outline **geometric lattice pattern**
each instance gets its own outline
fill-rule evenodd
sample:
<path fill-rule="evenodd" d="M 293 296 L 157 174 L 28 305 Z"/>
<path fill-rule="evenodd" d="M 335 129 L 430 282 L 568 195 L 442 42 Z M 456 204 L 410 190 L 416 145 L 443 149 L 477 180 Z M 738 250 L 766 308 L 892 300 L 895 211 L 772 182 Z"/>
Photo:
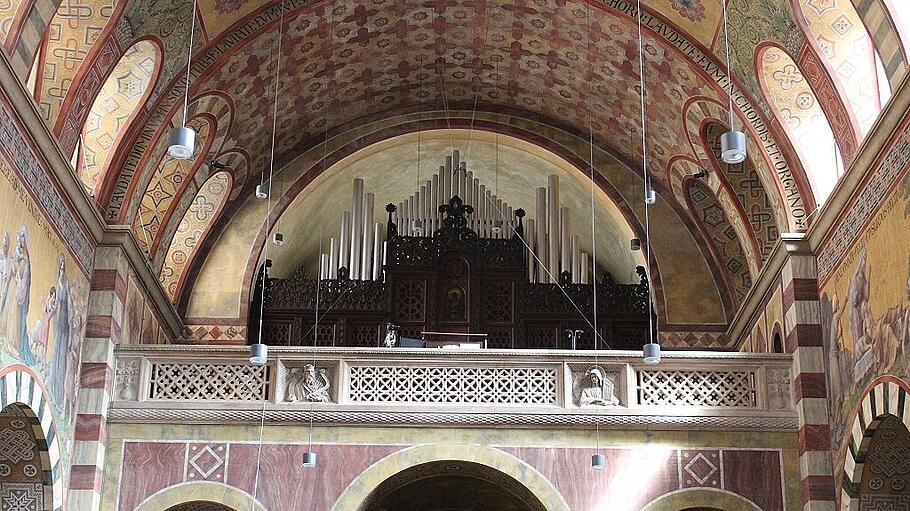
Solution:
<path fill-rule="evenodd" d="M 230 400 L 253 401 L 266 399 L 268 388 L 268 373 L 265 366 L 254 366 L 247 364 L 196 364 L 175 363 L 171 364 L 153 364 L 151 378 L 150 399 L 178 400 Z"/>
<path fill-rule="evenodd" d="M 535 368 L 426 367 L 355 366 L 350 369 L 350 385 L 348 390 L 351 402 L 358 403 L 430 403 L 557 405 L 557 373 L 555 369 Z"/>
<path fill-rule="evenodd" d="M 220 210 L 226 198 L 231 181 L 230 176 L 227 172 L 223 171 L 215 174 L 207 180 L 196 195 L 180 223 L 168 249 L 159 278 L 169 296 L 174 298 L 184 269 L 192 256 L 195 248 Z"/>
<path fill-rule="evenodd" d="M 742 371 L 728 371 L 638 370 L 639 404 L 647 406 L 659 406 L 663 405 L 682 406 L 745 407 L 756 407 L 756 394 L 754 373 Z"/>

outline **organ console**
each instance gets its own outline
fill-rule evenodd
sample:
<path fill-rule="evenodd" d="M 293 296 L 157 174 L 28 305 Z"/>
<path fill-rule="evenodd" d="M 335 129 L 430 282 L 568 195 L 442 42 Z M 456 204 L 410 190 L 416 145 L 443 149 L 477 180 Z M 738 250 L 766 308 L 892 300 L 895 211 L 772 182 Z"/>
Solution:
<path fill-rule="evenodd" d="M 596 283 L 594 266 L 571 230 L 571 209 L 560 205 L 558 175 L 548 176 L 547 186 L 536 189 L 534 218 L 525 220 L 525 211 L 502 200 L 473 174 L 457 150 L 445 158 L 445 164 L 398 203 L 387 205 L 384 225 L 375 217 L 375 195 L 365 189 L 364 179 L 353 179 L 351 209 L 341 213 L 341 231 L 329 239 L 328 251 L 318 255 L 319 278 L 310 278 L 302 267 L 289 279 L 268 279 L 262 339 L 268 344 L 291 345 L 380 346 L 389 323 L 395 324 L 403 337 L 420 337 L 422 332 L 448 332 L 456 338 L 483 334 L 490 348 L 569 348 L 567 329 L 573 332 L 571 347 L 594 348 L 594 287 L 597 291 L 598 347 L 639 349 L 647 337 L 649 307 L 647 279 L 643 268 L 637 267 L 641 280 L 638 284 L 616 284 L 608 274 Z M 250 335 L 256 336 L 257 322 L 250 322 Z M 317 326 L 315 320 L 317 308 L 321 317 Z"/>

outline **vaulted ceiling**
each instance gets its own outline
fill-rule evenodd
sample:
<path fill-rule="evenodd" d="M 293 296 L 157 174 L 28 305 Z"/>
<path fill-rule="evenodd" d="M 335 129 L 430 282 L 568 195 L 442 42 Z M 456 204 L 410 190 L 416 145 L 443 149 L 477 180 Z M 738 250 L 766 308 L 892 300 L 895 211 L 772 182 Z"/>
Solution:
<path fill-rule="evenodd" d="M 259 231 L 261 225 L 244 216 L 254 188 L 274 162 L 276 175 L 300 186 L 283 189 L 277 203 L 289 204 L 321 170 L 371 144 L 422 129 L 470 127 L 513 135 L 550 150 L 583 169 L 594 146 L 603 157 L 595 166 L 598 185 L 613 198 L 637 233 L 642 223 L 641 198 L 631 193 L 642 166 L 638 16 L 636 0 L 199 0 L 190 77 L 188 121 L 200 131 L 198 155 L 190 162 L 175 162 L 164 156 L 168 130 L 181 123 L 192 2 L 184 0 L 83 1 L 78 5 L 40 0 L 28 14 L 0 8 L 0 25 L 11 60 L 24 79 L 32 68 L 37 101 L 62 145 L 86 171 L 83 177 L 108 222 L 130 225 L 177 303 L 185 283 L 192 283 L 218 239 L 239 225 Z M 875 5 L 855 12 L 843 22 L 833 12 L 853 7 L 845 0 L 727 0 L 732 77 L 726 72 L 721 0 L 647 0 L 641 2 L 648 168 L 665 206 L 678 218 L 667 238 L 692 238 L 722 287 L 728 316 L 781 232 L 804 228 L 817 200 L 791 140 L 795 129 L 780 108 L 782 82 L 762 78 L 758 59 L 766 48 L 792 59 L 812 97 L 813 116 L 825 115 L 846 160 L 855 152 L 860 128 L 835 79 L 834 65 L 843 65 L 839 48 L 856 38 L 855 24 L 878 17 Z M 748 133 L 750 160 L 737 168 L 719 165 L 716 135 L 729 124 L 726 109 L 729 95 L 734 103 L 734 126 Z M 872 33 L 892 84 L 906 72 L 906 59 L 893 32 L 878 26 Z M 58 29 L 36 39 L 27 29 L 42 22 Z M 130 59 L 142 62 L 141 74 L 123 68 Z M 692 184 L 692 175 L 708 170 L 704 183 Z M 99 123 L 99 107 L 116 122 Z M 52 91 L 43 85 L 50 76 L 56 85 Z M 670 261 L 658 262 L 670 276 Z M 247 246 L 244 261 L 258 250 Z M 871 121 L 864 110 L 863 128 Z"/>

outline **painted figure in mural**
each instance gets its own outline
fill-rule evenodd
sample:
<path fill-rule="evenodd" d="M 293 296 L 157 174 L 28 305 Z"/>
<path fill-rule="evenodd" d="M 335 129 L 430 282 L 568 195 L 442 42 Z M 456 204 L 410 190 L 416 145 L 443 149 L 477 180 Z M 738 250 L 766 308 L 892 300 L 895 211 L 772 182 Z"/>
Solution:
<path fill-rule="evenodd" d="M 4 231 L 2 239 L 0 242 L 0 336 L 4 336 L 8 339 L 13 339 L 8 334 L 7 326 L 8 324 L 7 318 L 8 318 L 7 306 L 11 281 L 13 274 L 13 266 L 14 262 L 10 253 L 10 237 L 8 231 Z M 12 351 L 18 352 L 17 346 L 12 341 L 8 344 Z"/>
<path fill-rule="evenodd" d="M 840 304 L 836 293 L 830 300 L 827 294 L 823 294 L 820 302 L 822 331 L 824 347 L 827 352 L 826 367 L 830 380 L 829 390 L 831 399 L 836 403 L 842 402 L 845 396 L 851 392 L 852 379 L 851 374 L 851 368 L 853 364 L 851 353 L 844 348 L 843 341 L 843 330 L 840 323 L 845 310 Z"/>
<path fill-rule="evenodd" d="M 41 317 L 32 329 L 30 335 L 33 352 L 38 356 L 38 360 L 45 360 L 47 355 L 47 350 L 50 326 L 50 320 L 57 308 L 57 295 L 56 288 L 52 286 L 45 301 L 45 306 Z"/>
<path fill-rule="evenodd" d="M 71 322 L 72 302 L 69 282 L 66 275 L 65 258 L 62 254 L 58 262 L 57 299 L 57 309 L 54 318 L 54 343 L 48 376 L 50 380 L 50 388 L 52 395 L 62 403 L 64 399 L 68 352 L 71 340 Z"/>
<path fill-rule="evenodd" d="M 614 383 L 606 376 L 601 368 L 596 366 L 588 369 L 583 376 L 582 389 L 579 398 L 579 405 L 583 407 L 588 406 L 610 406 L 617 405 L 619 401 L 614 394 Z"/>
<path fill-rule="evenodd" d="M 28 250 L 28 236 L 27 227 L 23 224 L 17 236 L 16 247 L 13 253 L 14 269 L 16 282 L 15 287 L 18 317 L 17 328 L 17 338 L 19 342 L 20 359 L 27 365 L 33 365 L 36 361 L 30 347 L 29 335 L 27 321 L 30 298 L 31 272 L 31 265 Z"/>
<path fill-rule="evenodd" d="M 848 296 L 850 312 L 849 320 L 850 326 L 850 331 L 853 341 L 853 356 L 855 364 L 854 377 L 858 380 L 864 376 L 870 368 L 872 363 L 871 356 L 864 357 L 872 347 L 872 339 L 867 336 L 871 320 L 868 302 L 870 294 L 870 287 L 866 269 L 866 250 L 864 246 L 860 251 L 854 272 L 850 280 L 848 288 Z"/>

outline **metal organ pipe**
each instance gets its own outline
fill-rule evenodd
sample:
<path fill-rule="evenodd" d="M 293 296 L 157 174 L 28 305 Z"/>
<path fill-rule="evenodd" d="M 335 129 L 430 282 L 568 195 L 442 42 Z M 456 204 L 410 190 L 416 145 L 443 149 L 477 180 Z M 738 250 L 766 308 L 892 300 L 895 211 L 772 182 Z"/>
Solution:
<path fill-rule="evenodd" d="M 557 175 L 550 175 L 548 178 L 548 206 L 547 210 L 548 216 L 548 269 L 550 273 L 549 283 L 556 283 L 559 271 L 559 197 L 559 180 Z"/>
<path fill-rule="evenodd" d="M 536 205 L 537 219 L 536 226 L 537 230 L 536 235 L 536 254 L 539 260 L 538 267 L 538 282 L 542 283 L 546 281 L 546 272 L 548 256 L 548 250 L 546 247 L 546 235 L 548 223 L 547 218 L 547 190 L 543 186 L 536 189 Z"/>
<path fill-rule="evenodd" d="M 535 247 L 536 241 L 535 220 L 529 218 L 526 224 L 526 232 L 525 236 L 527 244 L 530 248 L 528 256 L 528 274 L 529 282 L 536 283 L 537 281 L 535 277 L 537 263 L 534 257 L 536 253 Z"/>
<path fill-rule="evenodd" d="M 360 178 L 354 179 L 353 200 L 351 246 L 349 270 L 350 278 L 356 278 L 360 273 L 360 262 L 362 246 L 363 220 L 364 181 Z"/>
<path fill-rule="evenodd" d="M 382 265 L 383 251 L 383 244 L 382 225 L 379 223 L 375 223 L 374 228 L 372 254 L 372 280 L 376 281 L 380 279 Z"/>
<path fill-rule="evenodd" d="M 337 278 L 338 263 L 338 245 L 334 236 L 330 240 L 330 248 L 328 270 L 328 277 L 333 279 Z"/>
<path fill-rule="evenodd" d="M 571 272 L 571 256 L 570 231 L 570 211 L 568 207 L 562 207 L 560 210 L 560 249 L 561 257 L 560 272 L 569 271 Z"/>
<path fill-rule="evenodd" d="M 361 265 L 360 280 L 369 280 L 372 272 L 372 244 L 374 205 L 374 195 L 371 193 L 365 195 L 366 200 L 364 206 L 363 221 Z"/>
<path fill-rule="evenodd" d="M 342 222 L 339 252 L 339 261 L 338 266 L 341 267 L 343 266 L 350 270 L 350 245 L 352 237 L 351 213 L 347 211 L 342 213 Z"/>

